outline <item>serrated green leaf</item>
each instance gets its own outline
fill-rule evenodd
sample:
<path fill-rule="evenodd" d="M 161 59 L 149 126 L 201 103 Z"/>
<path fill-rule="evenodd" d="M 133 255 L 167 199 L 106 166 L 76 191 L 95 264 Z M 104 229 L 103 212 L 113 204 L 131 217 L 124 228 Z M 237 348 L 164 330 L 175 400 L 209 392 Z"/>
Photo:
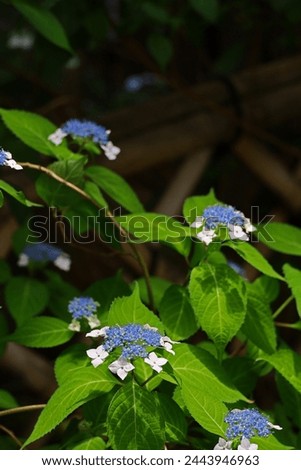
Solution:
<path fill-rule="evenodd" d="M 262 275 L 255 279 L 254 284 L 253 282 L 254 285 L 266 301 L 269 304 L 275 300 L 276 300 L 279 294 L 280 289 L 280 285 L 279 281 L 274 278 L 272 278 L 268 276 Z"/>
<path fill-rule="evenodd" d="M 132 381 L 120 389 L 113 398 L 108 409 L 108 435 L 113 449 L 136 450 L 159 449 L 163 449 L 165 437 L 164 432 L 164 423 L 159 404 L 154 393 L 152 394 Z"/>
<path fill-rule="evenodd" d="M 293 267 L 288 264 L 283 265 L 283 270 L 285 277 L 285 278 L 294 296 L 296 302 L 297 310 L 300 318 L 301 316 L 301 272 L 300 270 Z"/>
<path fill-rule="evenodd" d="M 124 325 L 130 323 L 148 324 L 151 326 L 158 328 L 160 332 L 164 332 L 164 328 L 157 316 L 151 311 L 141 302 L 139 292 L 139 288 L 137 284 L 136 285 L 133 292 L 129 297 L 123 297 L 115 299 L 111 306 L 109 313 L 108 321 L 109 325 Z"/>
<path fill-rule="evenodd" d="M 189 0 L 190 3 L 194 10 L 202 15 L 204 19 L 211 23 L 212 23 L 216 22 L 218 17 L 219 11 L 219 4 L 218 0 Z"/>
<path fill-rule="evenodd" d="M 110 391 L 115 385 L 119 383 L 112 374 L 108 371 L 106 367 L 94 369 L 92 366 L 84 370 L 77 371 L 71 375 L 69 380 L 56 390 L 50 399 L 45 408 L 42 412 L 36 424 L 32 433 L 24 444 L 24 447 L 48 433 L 52 430 L 74 411 L 82 405 L 102 394 Z"/>
<path fill-rule="evenodd" d="M 256 285 L 248 284 L 247 289 L 248 298 L 247 305 L 247 311 L 244 323 L 242 327 L 242 331 L 246 336 L 250 340 L 258 347 L 269 354 L 273 354 L 276 349 L 276 330 L 272 315 L 272 311 L 260 292 L 259 293 Z"/>
<path fill-rule="evenodd" d="M 283 280 L 282 276 L 274 270 L 274 269 L 258 250 L 248 243 L 242 242 L 237 243 L 232 241 L 224 244 L 234 250 L 240 256 L 248 263 L 255 268 L 260 272 L 276 279 Z"/>
<path fill-rule="evenodd" d="M 198 323 L 207 334 L 214 342 L 220 354 L 224 348 L 239 330 L 244 320 L 246 313 L 246 305 L 247 301 L 245 284 L 241 277 L 232 270 L 229 266 L 220 264 L 216 265 L 204 264 L 192 270 L 189 287 L 191 301 Z"/>
<path fill-rule="evenodd" d="M 101 166 L 92 166 L 86 169 L 86 175 L 114 200 L 130 212 L 137 212 L 144 211 L 144 209 L 136 194 L 128 184 L 121 176 L 109 169 Z"/>
<path fill-rule="evenodd" d="M 157 242 L 159 241 L 178 251 L 182 255 L 186 256 L 190 253 L 191 241 L 187 233 L 187 227 L 184 227 L 180 222 L 173 218 L 162 214 L 143 212 L 145 213 L 139 213 L 123 215 L 115 218 L 121 226 L 121 227 L 133 235 L 133 240 L 137 243 Z"/>
<path fill-rule="evenodd" d="M 270 355 L 266 354 L 261 350 L 258 354 L 258 359 L 261 359 L 267 362 L 272 366 L 301 394 L 301 356 L 291 349 L 285 344 L 283 343 L 280 347 L 275 353 Z"/>
<path fill-rule="evenodd" d="M 42 312 L 46 308 L 49 298 L 49 294 L 46 286 L 38 280 L 26 277 L 12 277 L 5 286 L 5 299 L 9 310 L 17 325 L 19 326 L 27 322 L 32 317 Z"/>
<path fill-rule="evenodd" d="M 278 441 L 276 437 L 274 435 L 270 435 L 267 437 L 252 437 L 252 443 L 254 443 L 258 445 L 258 449 L 261 450 L 291 450 L 295 448 L 292 446 L 287 446 Z"/>
<path fill-rule="evenodd" d="M 70 45 L 64 29 L 60 22 L 53 13 L 46 9 L 31 5 L 21 0 L 12 0 L 12 3 L 15 7 L 44 37 L 54 44 L 67 51 L 72 53 L 72 49 Z"/>
<path fill-rule="evenodd" d="M 8 409 L 18 407 L 18 403 L 12 394 L 7 391 L 3 389 L 0 389 L 0 409 Z"/>
<path fill-rule="evenodd" d="M 58 158 L 71 158 L 78 159 L 77 155 L 72 153 L 66 146 L 66 143 L 62 143 L 60 146 L 56 146 L 48 140 L 49 135 L 53 133 L 56 129 L 55 125 L 45 118 L 37 114 L 21 110 L 7 110 L 0 107 L 0 114 L 6 126 L 23 142 L 28 146 L 41 153 L 44 155 L 52 156 Z"/>
<path fill-rule="evenodd" d="M 73 447 L 72 446 L 72 450 L 102 450 L 106 449 L 106 444 L 102 438 L 100 437 L 91 437 L 81 442 Z"/>
<path fill-rule="evenodd" d="M 69 380 L 70 375 L 72 375 L 76 372 L 80 370 L 85 370 L 90 363 L 90 360 L 85 351 L 89 348 L 84 344 L 75 344 L 64 350 L 57 358 L 55 362 L 54 369 L 55 376 L 57 381 L 59 385 L 62 385 L 65 381 Z"/>
<path fill-rule="evenodd" d="M 171 60 L 173 53 L 173 45 L 170 39 L 160 34 L 151 33 L 147 40 L 147 47 L 149 51 L 152 56 L 156 61 L 160 67 L 163 71 L 167 66 Z"/>
<path fill-rule="evenodd" d="M 183 286 L 173 285 L 166 290 L 159 307 L 160 317 L 164 325 L 166 332 L 175 340 L 182 340 L 188 338 L 198 330 L 198 326 L 195 317 L 194 312 L 190 303 L 188 292 Z"/>
<path fill-rule="evenodd" d="M 225 371 L 219 364 L 217 360 L 208 352 L 198 347 L 184 344 L 174 345 L 175 355 L 168 358 L 176 377 L 182 386 L 185 385 L 193 391 L 199 390 L 203 395 L 210 395 L 216 399 L 231 403 L 240 400 L 247 401 L 243 394 L 237 390 Z"/>
<path fill-rule="evenodd" d="M 33 318 L 28 323 L 24 324 L 15 330 L 9 337 L 11 341 L 14 341 L 23 345 L 35 348 L 45 348 L 57 346 L 65 343 L 70 340 L 74 333 L 68 329 L 68 324 L 59 319 L 51 317 L 44 316 Z"/>
<path fill-rule="evenodd" d="M 31 201 L 27 199 L 23 192 L 17 190 L 7 182 L 0 180 L 0 188 L 8 194 L 19 202 L 27 207 L 41 207 L 41 204 L 36 203 Z"/>
<path fill-rule="evenodd" d="M 197 216 L 202 216 L 203 213 L 206 207 L 216 204 L 219 202 L 216 197 L 213 188 L 207 195 L 199 196 L 192 196 L 186 199 L 184 203 L 183 210 L 183 214 L 188 224 L 190 224 L 194 222 Z"/>
<path fill-rule="evenodd" d="M 258 225 L 258 231 L 254 233 L 258 236 L 259 240 L 266 245 L 272 250 L 282 253 L 292 255 L 301 256 L 301 229 L 291 225 L 283 223 L 273 222 L 275 223 L 269 223 L 267 227 L 262 229 Z"/>
<path fill-rule="evenodd" d="M 165 423 L 166 440 L 172 442 L 181 442 L 185 441 L 188 427 L 186 419 L 184 414 L 178 404 L 167 395 L 162 393 L 158 393 L 157 395 L 161 408 Z"/>

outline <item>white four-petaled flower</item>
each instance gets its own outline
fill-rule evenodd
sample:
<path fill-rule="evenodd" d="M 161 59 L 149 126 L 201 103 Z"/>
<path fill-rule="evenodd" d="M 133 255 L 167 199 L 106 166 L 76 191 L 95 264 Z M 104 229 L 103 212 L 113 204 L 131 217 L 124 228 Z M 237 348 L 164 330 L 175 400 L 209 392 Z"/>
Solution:
<path fill-rule="evenodd" d="M 87 355 L 93 360 L 91 362 L 94 367 L 97 367 L 103 363 L 105 359 L 109 356 L 109 353 L 108 352 L 104 350 L 103 346 L 102 345 L 94 349 L 90 349 L 86 351 Z"/>
<path fill-rule="evenodd" d="M 160 372 L 162 371 L 162 366 L 166 364 L 168 362 L 167 359 L 160 357 L 157 356 L 155 352 L 151 352 L 144 360 L 144 362 L 150 365 L 152 369 L 159 373 Z"/>
<path fill-rule="evenodd" d="M 212 229 L 204 229 L 196 235 L 197 237 L 198 238 L 207 245 L 209 245 L 216 236 L 217 236 L 214 230 Z"/>
<path fill-rule="evenodd" d="M 93 330 L 85 335 L 88 337 L 90 337 L 95 338 L 101 336 L 106 337 L 106 331 L 110 328 L 108 327 L 104 327 L 100 329 Z"/>
<path fill-rule="evenodd" d="M 110 160 L 115 160 L 120 152 L 121 151 L 119 147 L 115 146 L 112 142 L 113 141 L 110 141 L 105 144 L 101 145 L 100 146 L 104 152 L 105 156 Z"/>
<path fill-rule="evenodd" d="M 67 135 L 61 128 L 59 128 L 54 132 L 48 136 L 48 140 L 52 142 L 53 144 L 57 145 L 61 144 L 63 140 Z"/>
<path fill-rule="evenodd" d="M 129 362 L 125 359 L 121 357 L 119 359 L 111 363 L 108 367 L 110 371 L 118 376 L 122 380 L 126 379 L 127 374 L 135 368 L 132 363 Z"/>
<path fill-rule="evenodd" d="M 238 446 L 238 450 L 256 450 L 258 449 L 258 445 L 256 444 L 251 444 L 248 438 L 242 438 L 240 444 Z"/>
<path fill-rule="evenodd" d="M 219 438 L 219 440 L 217 444 L 215 445 L 214 450 L 231 450 L 232 448 L 232 441 L 227 441 L 223 438 Z"/>

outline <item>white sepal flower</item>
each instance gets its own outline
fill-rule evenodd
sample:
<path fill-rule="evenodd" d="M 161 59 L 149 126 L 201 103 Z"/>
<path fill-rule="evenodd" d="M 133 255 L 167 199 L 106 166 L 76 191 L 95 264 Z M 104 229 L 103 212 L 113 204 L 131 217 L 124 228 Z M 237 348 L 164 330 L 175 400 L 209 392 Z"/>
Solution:
<path fill-rule="evenodd" d="M 81 326 L 79 321 L 74 319 L 68 326 L 68 329 L 72 331 L 79 332 L 80 332 Z"/>
<path fill-rule="evenodd" d="M 219 440 L 217 444 L 215 446 L 213 450 L 231 450 L 232 448 L 232 441 L 227 441 L 223 438 L 219 438 Z"/>
<path fill-rule="evenodd" d="M 108 327 L 104 327 L 100 329 L 93 330 L 85 335 L 88 337 L 90 337 L 95 338 L 101 336 L 106 337 L 106 331 L 110 328 Z"/>
<path fill-rule="evenodd" d="M 26 254 L 22 253 L 19 256 L 17 263 L 17 265 L 21 267 L 28 266 L 29 262 L 29 258 Z"/>
<path fill-rule="evenodd" d="M 175 344 L 180 344 L 177 342 L 173 341 L 167 336 L 162 336 L 160 340 L 160 345 L 168 352 L 174 355 L 175 355 L 175 353 L 172 349 L 172 345 Z"/>
<path fill-rule="evenodd" d="M 253 225 L 252 224 L 249 218 L 245 218 L 245 220 L 244 227 L 247 233 L 252 232 L 257 230 L 255 226 Z"/>
<path fill-rule="evenodd" d="M 249 440 L 249 439 L 243 437 L 241 440 L 240 444 L 239 444 L 237 449 L 240 450 L 256 450 L 258 449 L 258 445 L 256 444 L 251 444 Z"/>
<path fill-rule="evenodd" d="M 99 319 L 98 319 L 97 315 L 93 314 L 88 317 L 87 318 L 88 323 L 90 327 L 91 328 L 95 328 L 99 326 L 101 325 L 99 324 L 101 324 Z"/>
<path fill-rule="evenodd" d="M 52 142 L 53 144 L 57 145 L 61 144 L 61 143 L 63 140 L 67 135 L 68 134 L 61 130 L 63 129 L 58 128 L 56 131 L 48 136 L 48 140 Z"/>
<path fill-rule="evenodd" d="M 199 239 L 207 245 L 209 245 L 217 235 L 213 229 L 204 229 L 196 235 Z"/>
<path fill-rule="evenodd" d="M 6 165 L 13 169 L 18 170 L 22 170 L 23 168 L 22 166 L 17 163 L 14 159 L 9 159 L 8 161 L 7 159 Z"/>
<path fill-rule="evenodd" d="M 157 356 L 155 352 L 151 352 L 144 360 L 144 362 L 150 365 L 152 369 L 156 371 L 158 373 L 162 371 L 162 366 L 166 364 L 168 361 L 167 359 L 160 357 Z"/>
<path fill-rule="evenodd" d="M 199 228 L 203 226 L 204 222 L 204 217 L 200 216 L 197 216 L 195 220 L 190 226 L 192 228 Z"/>
<path fill-rule="evenodd" d="M 229 235 L 231 239 L 240 239 L 238 240 L 248 241 L 249 239 L 248 235 L 244 232 L 241 226 L 235 225 L 229 225 Z"/>
<path fill-rule="evenodd" d="M 119 147 L 116 146 L 110 141 L 105 144 L 101 145 L 102 150 L 103 150 L 106 157 L 110 160 L 115 160 L 120 152 L 121 151 Z"/>
<path fill-rule="evenodd" d="M 125 359 L 121 357 L 120 358 L 109 365 L 108 367 L 111 372 L 115 374 L 122 380 L 126 379 L 127 374 L 135 368 L 132 364 Z"/>
<path fill-rule="evenodd" d="M 57 257 L 54 261 L 53 264 L 59 268 L 60 269 L 67 272 L 68 271 L 70 270 L 71 262 L 70 256 L 68 254 L 64 253 L 63 253 Z"/>
<path fill-rule="evenodd" d="M 109 356 L 109 353 L 108 352 L 104 350 L 103 346 L 102 345 L 94 349 L 90 349 L 86 351 L 86 355 L 93 360 L 91 362 L 94 367 L 97 367 L 103 363 L 105 359 Z"/>
<path fill-rule="evenodd" d="M 268 422 L 268 427 L 272 429 L 278 430 L 282 430 L 283 428 L 278 425 L 273 425 L 272 423 Z"/>

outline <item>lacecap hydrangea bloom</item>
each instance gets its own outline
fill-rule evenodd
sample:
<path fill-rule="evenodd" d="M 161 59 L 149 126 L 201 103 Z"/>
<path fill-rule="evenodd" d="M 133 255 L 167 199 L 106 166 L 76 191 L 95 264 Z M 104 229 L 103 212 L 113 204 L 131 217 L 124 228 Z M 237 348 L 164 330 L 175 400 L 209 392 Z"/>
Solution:
<path fill-rule="evenodd" d="M 69 325 L 69 329 L 73 331 L 80 331 L 81 327 L 81 320 L 86 319 L 90 328 L 94 328 L 100 326 L 100 322 L 96 314 L 97 308 L 101 305 L 91 297 L 87 296 L 83 296 L 81 297 L 76 297 L 71 300 L 68 305 L 68 311 L 72 316 L 72 320 Z"/>
<path fill-rule="evenodd" d="M 65 137 L 70 136 L 74 138 L 78 138 L 91 139 L 95 143 L 99 145 L 104 152 L 104 153 L 109 160 L 115 160 L 117 156 L 120 152 L 120 148 L 114 145 L 109 139 L 109 135 L 111 131 L 100 125 L 88 120 L 70 119 L 64 123 L 64 124 L 48 137 L 49 140 L 56 145 L 58 145 L 62 142 Z"/>
<path fill-rule="evenodd" d="M 172 354 L 175 354 L 171 346 L 176 343 L 168 337 L 161 335 L 157 328 L 146 325 L 132 323 L 122 326 L 105 327 L 99 330 L 93 330 L 85 336 L 95 338 L 102 337 L 103 341 L 101 345 L 94 349 L 87 350 L 87 354 L 91 359 L 92 364 L 95 368 L 102 364 L 113 351 L 117 350 L 120 354 L 119 358 L 111 363 L 108 367 L 111 372 L 117 375 L 123 380 L 126 378 L 127 374 L 135 368 L 131 361 L 140 358 L 154 370 L 158 373 L 162 371 L 162 367 L 169 361 L 166 358 L 159 356 L 153 351 L 149 350 L 156 348 L 161 348 Z"/>
<path fill-rule="evenodd" d="M 71 260 L 69 255 L 61 250 L 60 248 L 51 244 L 44 242 L 38 243 L 26 244 L 21 253 L 18 260 L 17 265 L 23 267 L 29 265 L 30 261 L 44 263 L 48 262 L 52 262 L 55 266 L 64 271 L 70 271 Z"/>
<path fill-rule="evenodd" d="M 6 151 L 4 151 L 1 147 L 0 150 L 0 166 L 7 166 L 11 168 L 16 170 L 20 170 L 24 168 L 16 162 L 12 157 L 12 155 L 10 152 Z"/>
<path fill-rule="evenodd" d="M 268 418 L 261 413 L 257 409 L 251 408 L 242 410 L 238 409 L 234 409 L 225 416 L 224 420 L 227 424 L 226 436 L 227 440 L 220 438 L 214 449 L 217 450 L 224 450 L 238 447 L 236 448 L 239 450 L 255 450 L 259 447 L 255 444 L 251 444 L 250 439 L 253 437 L 267 437 L 275 430 L 281 430 L 282 428 L 269 422 Z"/>
<path fill-rule="evenodd" d="M 206 208 L 201 216 L 196 217 L 196 219 L 191 225 L 192 228 L 201 228 L 201 230 L 196 236 L 208 246 L 218 235 L 218 231 L 220 227 L 227 227 L 229 235 L 231 239 L 237 239 L 245 241 L 249 240 L 248 233 L 255 231 L 257 229 L 251 224 L 250 219 L 246 218 L 242 212 L 229 205 L 215 204 Z"/>

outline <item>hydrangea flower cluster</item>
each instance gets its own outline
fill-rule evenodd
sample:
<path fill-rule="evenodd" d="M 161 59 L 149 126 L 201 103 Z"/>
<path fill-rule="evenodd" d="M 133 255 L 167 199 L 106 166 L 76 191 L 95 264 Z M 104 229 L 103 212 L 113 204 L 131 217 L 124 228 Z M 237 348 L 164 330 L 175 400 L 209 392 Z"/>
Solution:
<path fill-rule="evenodd" d="M 87 297 L 76 297 L 71 300 L 68 305 L 68 310 L 72 317 L 72 321 L 69 325 L 69 329 L 73 331 L 80 331 L 81 327 L 81 322 L 79 320 L 86 319 L 90 328 L 94 328 L 100 326 L 100 322 L 96 314 L 97 308 L 101 305 L 91 297 L 85 296 Z"/>
<path fill-rule="evenodd" d="M 119 358 L 108 366 L 109 370 L 124 380 L 129 372 L 136 367 L 129 361 L 139 358 L 143 358 L 144 362 L 148 364 L 154 370 L 158 373 L 162 371 L 162 366 L 169 362 L 165 358 L 157 356 L 155 352 L 149 352 L 149 348 L 162 348 L 171 354 L 175 354 L 171 346 L 176 343 L 168 337 L 160 334 L 157 328 L 146 325 L 132 323 L 122 326 L 105 327 L 99 330 L 93 330 L 85 336 L 96 338 L 97 337 L 103 337 L 103 343 L 95 349 L 91 349 L 87 350 L 87 354 L 92 360 L 92 366 L 97 367 L 103 363 L 110 353 L 117 349 L 121 353 Z"/>
<path fill-rule="evenodd" d="M 257 450 L 258 446 L 255 444 L 251 444 L 249 439 L 255 436 L 263 437 L 267 437 L 274 431 L 272 429 L 281 430 L 282 428 L 269 422 L 267 417 L 262 414 L 256 409 L 252 408 L 242 410 L 238 409 L 234 409 L 225 416 L 224 420 L 228 425 L 226 433 L 227 440 L 220 438 L 213 450 L 225 450 L 235 448 L 235 441 L 240 440 L 237 449 L 240 450 Z"/>
<path fill-rule="evenodd" d="M 115 160 L 117 156 L 120 152 L 120 148 L 113 145 L 112 141 L 110 141 L 108 137 L 111 131 L 100 125 L 99 125 L 92 121 L 75 119 L 70 119 L 64 123 L 64 124 L 48 137 L 48 141 L 49 140 L 56 145 L 59 145 L 63 140 L 63 139 L 69 135 L 73 137 L 86 138 L 92 139 L 92 141 L 99 145 L 104 152 L 106 156 L 109 160 Z"/>
<path fill-rule="evenodd" d="M 22 267 L 27 266 L 31 261 L 40 262 L 51 262 L 60 269 L 64 271 L 70 271 L 71 260 L 69 255 L 56 246 L 50 244 L 45 242 L 40 242 L 42 243 L 26 244 L 22 252 L 19 256 L 17 264 Z"/>
<path fill-rule="evenodd" d="M 251 224 L 250 219 L 246 218 L 242 212 L 229 205 L 215 204 L 206 208 L 201 216 L 196 217 L 196 219 L 191 225 L 192 228 L 203 228 L 196 236 L 208 246 L 218 234 L 219 227 L 227 227 L 231 239 L 239 239 L 245 241 L 249 240 L 248 233 L 255 231 L 257 229 Z"/>
<path fill-rule="evenodd" d="M 0 146 L 0 166 L 8 166 L 13 169 L 18 170 L 24 169 L 23 168 L 23 167 L 16 162 L 12 157 L 12 155 L 10 152 L 6 151 L 4 151 Z"/>

